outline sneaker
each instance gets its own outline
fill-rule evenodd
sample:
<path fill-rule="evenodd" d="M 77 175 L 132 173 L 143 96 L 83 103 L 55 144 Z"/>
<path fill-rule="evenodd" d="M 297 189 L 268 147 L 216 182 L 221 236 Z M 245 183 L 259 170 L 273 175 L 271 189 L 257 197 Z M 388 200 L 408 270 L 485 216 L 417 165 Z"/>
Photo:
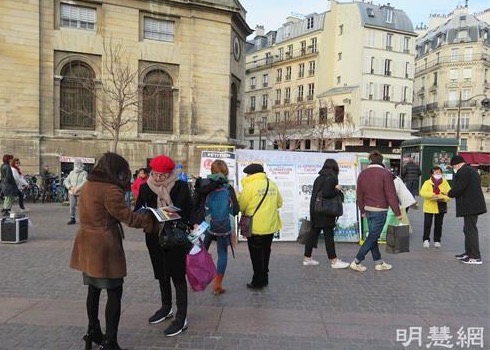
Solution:
<path fill-rule="evenodd" d="M 149 323 L 156 324 L 161 322 L 168 318 L 169 318 L 173 316 L 173 312 L 171 308 L 166 307 L 162 307 L 162 308 L 156 311 L 149 319 Z"/>
<path fill-rule="evenodd" d="M 364 272 L 368 269 L 360 263 L 357 263 L 354 261 L 348 266 L 352 269 L 359 272 Z"/>
<path fill-rule="evenodd" d="M 460 261 L 466 264 L 482 265 L 482 261 L 481 259 L 466 257 L 465 259 L 461 259 Z"/>
<path fill-rule="evenodd" d="M 439 242 L 435 242 L 434 247 L 437 248 L 441 248 L 441 243 Z"/>
<path fill-rule="evenodd" d="M 334 269 L 341 269 L 348 268 L 350 264 L 347 262 L 342 261 L 341 259 L 337 258 L 335 262 L 331 264 L 331 267 Z"/>
<path fill-rule="evenodd" d="M 469 256 L 465 253 L 460 254 L 456 255 L 455 254 L 455 258 L 459 260 L 462 260 L 467 258 Z"/>
<path fill-rule="evenodd" d="M 304 258 L 303 263 L 304 266 L 312 266 L 319 265 L 319 262 L 310 258 Z"/>
<path fill-rule="evenodd" d="M 388 264 L 384 262 L 383 263 L 375 265 L 375 270 L 377 271 L 381 271 L 388 270 L 392 269 L 392 265 Z"/>
<path fill-rule="evenodd" d="M 423 247 L 425 248 L 429 248 L 430 246 L 430 244 L 428 240 L 425 240 L 423 243 Z"/>
<path fill-rule="evenodd" d="M 71 218 L 67 223 L 67 225 L 71 225 L 76 224 L 76 222 L 75 218 Z"/>
<path fill-rule="evenodd" d="M 168 337 L 174 336 L 179 334 L 184 331 L 188 328 L 186 319 L 185 318 L 184 322 L 175 320 L 171 323 L 169 327 L 164 331 L 164 335 Z"/>

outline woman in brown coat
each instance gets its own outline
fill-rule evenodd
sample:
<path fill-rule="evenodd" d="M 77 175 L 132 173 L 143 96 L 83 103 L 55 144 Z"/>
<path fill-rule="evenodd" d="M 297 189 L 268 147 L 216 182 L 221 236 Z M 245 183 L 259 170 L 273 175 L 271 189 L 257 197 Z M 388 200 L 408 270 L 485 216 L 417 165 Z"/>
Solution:
<path fill-rule="evenodd" d="M 84 284 L 89 286 L 86 305 L 89 322 L 88 332 L 84 337 L 86 344 L 86 349 L 91 349 L 92 342 L 101 345 L 101 349 L 121 349 L 117 342 L 117 334 L 120 316 L 123 278 L 126 274 L 126 262 L 122 242 L 124 235 L 121 222 L 131 227 L 142 228 L 147 232 L 155 232 L 159 226 L 151 214 L 143 214 L 133 213 L 131 209 L 127 207 L 124 198 L 124 193 L 129 189 L 131 176 L 128 162 L 122 157 L 114 153 L 105 153 L 89 175 L 79 198 L 79 206 L 80 226 L 73 247 L 70 266 L 75 269 L 82 271 Z M 99 302 L 101 289 L 107 289 L 107 301 L 105 313 L 106 321 L 106 335 L 102 334 L 98 318 Z"/>

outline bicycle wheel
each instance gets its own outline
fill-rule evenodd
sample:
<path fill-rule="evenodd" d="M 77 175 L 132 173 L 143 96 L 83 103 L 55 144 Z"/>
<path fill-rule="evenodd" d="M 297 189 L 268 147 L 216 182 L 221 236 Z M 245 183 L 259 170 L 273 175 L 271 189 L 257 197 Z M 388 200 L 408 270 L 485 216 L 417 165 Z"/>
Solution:
<path fill-rule="evenodd" d="M 38 186 L 34 184 L 32 184 L 30 188 L 30 195 L 33 202 L 34 203 L 39 199 L 40 195 L 40 191 Z"/>
<path fill-rule="evenodd" d="M 55 199 L 54 197 L 55 202 L 61 203 L 67 200 L 67 192 L 64 188 L 63 186 L 60 186 L 56 188 L 55 193 Z"/>

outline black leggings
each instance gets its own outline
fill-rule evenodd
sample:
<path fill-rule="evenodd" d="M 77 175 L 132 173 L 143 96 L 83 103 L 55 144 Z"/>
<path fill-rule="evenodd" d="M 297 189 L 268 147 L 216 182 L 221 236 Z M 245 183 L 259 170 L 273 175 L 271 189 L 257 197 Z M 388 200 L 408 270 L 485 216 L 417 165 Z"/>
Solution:
<path fill-rule="evenodd" d="M 122 284 L 121 286 L 107 290 L 107 302 L 105 311 L 106 327 L 106 334 L 105 339 L 110 342 L 117 342 L 117 336 L 121 310 L 121 301 L 123 289 Z M 90 285 L 88 287 L 88 292 L 86 304 L 89 323 L 89 329 L 93 329 L 99 323 L 98 316 L 101 289 Z"/>

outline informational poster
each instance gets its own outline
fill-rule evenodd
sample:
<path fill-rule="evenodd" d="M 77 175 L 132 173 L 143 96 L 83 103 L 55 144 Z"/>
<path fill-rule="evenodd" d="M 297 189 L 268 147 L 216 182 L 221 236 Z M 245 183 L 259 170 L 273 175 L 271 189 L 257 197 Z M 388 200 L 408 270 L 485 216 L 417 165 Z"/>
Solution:
<path fill-rule="evenodd" d="M 200 176 L 205 178 L 207 175 L 211 174 L 211 165 L 215 160 L 220 159 L 224 161 L 227 164 L 229 173 L 228 175 L 229 183 L 234 187 L 236 187 L 236 157 L 234 152 L 222 151 L 202 151 L 201 155 L 200 172 Z"/>
<path fill-rule="evenodd" d="M 284 205 L 280 210 L 283 226 L 276 239 L 280 241 L 293 241 L 297 239 L 301 218 L 309 218 L 309 210 L 311 194 L 314 181 L 327 158 L 335 159 L 339 165 L 339 183 L 345 192 L 344 212 L 343 216 L 339 218 L 335 233 L 335 240 L 345 242 L 359 242 L 359 236 L 358 213 L 356 205 L 356 193 L 355 189 L 357 174 L 356 153 L 316 153 L 281 151 L 236 150 L 237 162 L 238 188 L 241 192 L 241 180 L 245 175 L 242 170 L 250 163 L 258 163 L 263 165 L 268 178 L 276 183 L 283 198 Z"/>

